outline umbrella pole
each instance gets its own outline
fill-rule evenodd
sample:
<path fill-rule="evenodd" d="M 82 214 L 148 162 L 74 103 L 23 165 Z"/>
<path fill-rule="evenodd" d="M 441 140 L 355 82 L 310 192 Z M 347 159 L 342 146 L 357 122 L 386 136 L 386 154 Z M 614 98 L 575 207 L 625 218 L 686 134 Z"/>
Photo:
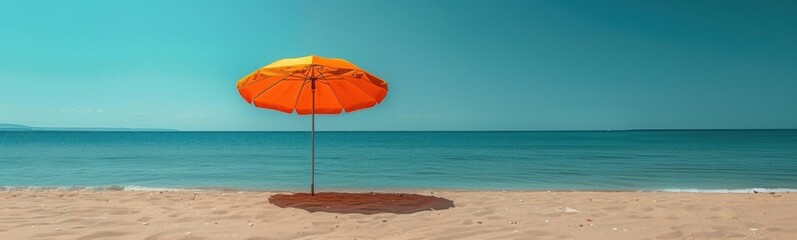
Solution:
<path fill-rule="evenodd" d="M 310 184 L 311 192 L 311 196 L 314 196 L 314 137 L 315 115 L 315 79 L 312 79 L 311 82 L 312 107 L 311 134 L 311 186 Z"/>

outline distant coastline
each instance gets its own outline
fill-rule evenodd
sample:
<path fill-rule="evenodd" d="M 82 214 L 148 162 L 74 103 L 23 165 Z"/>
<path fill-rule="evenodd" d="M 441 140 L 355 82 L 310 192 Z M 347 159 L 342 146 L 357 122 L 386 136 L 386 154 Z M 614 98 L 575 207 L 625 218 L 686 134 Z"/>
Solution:
<path fill-rule="evenodd" d="M 0 132 L 5 131 L 81 131 L 104 132 L 125 132 L 129 131 L 142 132 L 175 132 L 180 130 L 173 129 L 151 128 L 134 128 L 112 127 L 34 127 L 25 125 L 17 124 L 12 124 L 0 123 Z"/>

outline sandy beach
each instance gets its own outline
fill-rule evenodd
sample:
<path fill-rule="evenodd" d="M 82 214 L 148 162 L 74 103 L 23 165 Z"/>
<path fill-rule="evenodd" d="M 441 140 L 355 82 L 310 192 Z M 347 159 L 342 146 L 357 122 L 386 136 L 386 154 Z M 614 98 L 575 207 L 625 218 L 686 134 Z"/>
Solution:
<path fill-rule="evenodd" d="M 44 191 L 16 190 L 0 192 L 0 239 L 292 239 L 797 239 L 797 195 L 793 193 L 722 194 L 643 192 L 527 192 L 427 191 L 415 193 L 453 200 L 454 208 L 405 214 L 381 213 L 373 214 L 313 212 L 292 208 L 281 208 L 269 203 L 268 199 L 275 192 L 199 191 Z"/>

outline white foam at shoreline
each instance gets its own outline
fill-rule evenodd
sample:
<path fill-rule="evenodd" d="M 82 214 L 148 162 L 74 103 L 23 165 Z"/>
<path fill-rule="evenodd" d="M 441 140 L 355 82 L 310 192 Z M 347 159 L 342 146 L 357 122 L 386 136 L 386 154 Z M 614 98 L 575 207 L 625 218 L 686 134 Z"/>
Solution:
<path fill-rule="evenodd" d="M 201 191 L 198 189 L 178 188 L 171 188 L 153 187 L 133 186 L 125 186 L 123 191 Z"/>
<path fill-rule="evenodd" d="M 783 193 L 797 192 L 797 189 L 785 188 L 758 188 L 736 189 L 690 189 L 686 188 L 682 189 L 668 189 L 658 190 L 656 191 L 664 192 L 687 193 L 757 193 L 755 192 L 762 193 L 768 193 L 772 192 Z"/>
<path fill-rule="evenodd" d="M 171 191 L 175 192 L 180 191 L 197 191 L 220 190 L 242 190 L 231 188 L 179 188 L 157 187 L 131 186 L 0 186 L 0 191 L 18 191 L 22 190 L 41 191 L 51 190 L 72 191 L 84 190 L 97 191 L 133 191 L 148 192 Z M 631 191 L 644 192 L 648 191 L 655 192 L 690 193 L 725 194 L 738 194 L 761 193 L 769 193 L 773 192 L 780 193 L 797 193 L 797 188 L 757 188 L 735 189 L 707 189 L 685 188 L 665 188 L 667 189 L 643 190 L 617 190 L 620 191 Z M 467 191 L 495 191 L 495 189 L 470 189 Z M 595 191 L 588 189 L 572 189 L 566 191 Z M 528 189 L 528 191 L 546 191 L 543 189 Z M 561 190 L 548 190 L 551 191 L 563 191 Z"/>
<path fill-rule="evenodd" d="M 26 190 L 39 191 L 52 190 L 75 191 L 80 190 L 103 191 L 202 191 L 198 189 L 176 188 L 151 187 L 135 186 L 0 186 L 0 191 L 15 191 Z"/>

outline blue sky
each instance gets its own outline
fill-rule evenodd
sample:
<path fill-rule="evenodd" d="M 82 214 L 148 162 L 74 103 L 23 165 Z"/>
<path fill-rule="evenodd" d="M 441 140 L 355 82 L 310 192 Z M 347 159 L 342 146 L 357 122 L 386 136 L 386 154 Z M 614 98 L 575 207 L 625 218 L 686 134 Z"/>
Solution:
<path fill-rule="evenodd" d="M 235 89 L 237 79 L 277 59 L 314 54 L 329 57 L 345 58 L 388 81 L 391 90 L 383 103 L 373 108 L 348 114 L 318 117 L 318 130 L 558 130 L 668 128 L 797 128 L 797 3 L 784 1 L 364 1 L 0 1 L 0 122 L 42 126 L 175 128 L 182 130 L 307 130 L 310 118 L 247 106 Z"/>

